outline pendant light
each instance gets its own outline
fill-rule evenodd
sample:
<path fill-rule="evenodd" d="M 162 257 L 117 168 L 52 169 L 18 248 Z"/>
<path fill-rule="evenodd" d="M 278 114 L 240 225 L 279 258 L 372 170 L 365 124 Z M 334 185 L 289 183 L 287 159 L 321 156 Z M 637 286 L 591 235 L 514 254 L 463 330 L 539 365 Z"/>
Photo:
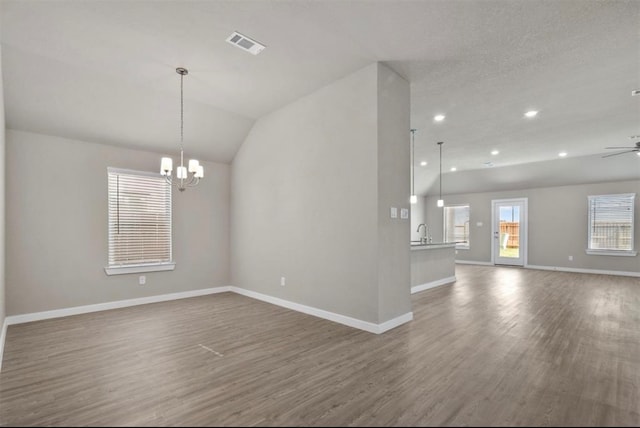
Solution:
<path fill-rule="evenodd" d="M 183 126 L 184 122 L 183 93 L 183 77 L 188 74 L 188 70 L 179 66 L 176 71 L 180 76 L 180 110 L 181 114 L 180 119 L 180 166 L 177 168 L 175 180 L 171 175 L 173 167 L 173 160 L 169 157 L 163 157 L 161 160 L 161 175 L 164 176 L 167 182 L 172 185 L 176 185 L 179 190 L 183 191 L 188 187 L 196 186 L 204 175 L 204 170 L 202 165 L 200 165 L 198 160 L 194 159 L 190 159 L 188 163 L 188 169 L 184 166 L 183 143 Z M 188 176 L 190 172 L 192 174 L 190 178 Z"/>
<path fill-rule="evenodd" d="M 442 148 L 443 142 L 438 142 L 440 154 L 440 162 L 439 183 L 439 188 L 440 186 L 439 193 L 439 198 L 437 201 L 437 207 L 441 207 L 440 208 L 444 206 L 444 202 L 442 198 Z"/>
<path fill-rule="evenodd" d="M 410 131 L 412 135 L 411 158 L 411 189 L 410 204 L 416 204 L 417 202 L 417 196 L 415 195 L 414 188 L 415 175 L 414 168 L 414 153 L 415 139 L 415 135 L 416 129 L 411 129 Z"/>

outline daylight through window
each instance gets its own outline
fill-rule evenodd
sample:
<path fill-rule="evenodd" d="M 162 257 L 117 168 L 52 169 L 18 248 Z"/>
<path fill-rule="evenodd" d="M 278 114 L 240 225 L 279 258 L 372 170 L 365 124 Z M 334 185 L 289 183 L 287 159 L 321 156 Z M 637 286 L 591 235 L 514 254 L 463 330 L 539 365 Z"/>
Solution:
<path fill-rule="evenodd" d="M 594 250 L 617 251 L 632 251 L 634 246 L 633 238 L 634 234 L 633 226 L 634 224 L 634 204 L 635 194 L 617 194 L 613 195 L 588 196 L 589 213 L 588 250 Z"/>
<path fill-rule="evenodd" d="M 470 220 L 469 213 L 469 205 L 462 205 L 458 206 L 444 206 L 444 232 L 445 242 L 455 242 L 457 248 L 469 248 L 469 224 Z"/>
<path fill-rule="evenodd" d="M 172 262 L 171 221 L 171 187 L 160 174 L 108 168 L 108 205 L 109 231 L 108 268 L 167 264 Z"/>

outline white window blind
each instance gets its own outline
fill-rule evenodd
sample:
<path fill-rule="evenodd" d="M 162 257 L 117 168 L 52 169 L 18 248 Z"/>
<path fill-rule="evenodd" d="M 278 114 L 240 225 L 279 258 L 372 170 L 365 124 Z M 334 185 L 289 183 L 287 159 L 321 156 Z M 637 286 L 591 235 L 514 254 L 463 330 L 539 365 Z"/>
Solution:
<path fill-rule="evenodd" d="M 613 195 L 588 196 L 589 211 L 588 250 L 603 250 L 632 251 L 634 245 L 633 238 L 634 232 L 633 228 L 634 224 L 634 204 L 635 194 L 617 194 Z"/>
<path fill-rule="evenodd" d="M 108 168 L 108 193 L 109 241 L 108 262 L 109 268 L 168 263 L 172 260 L 171 225 L 171 187 L 160 174 L 127 170 Z"/>
<path fill-rule="evenodd" d="M 458 248 L 469 248 L 469 205 L 462 205 L 460 206 L 448 206 L 444 207 L 444 232 L 445 242 L 455 242 Z"/>

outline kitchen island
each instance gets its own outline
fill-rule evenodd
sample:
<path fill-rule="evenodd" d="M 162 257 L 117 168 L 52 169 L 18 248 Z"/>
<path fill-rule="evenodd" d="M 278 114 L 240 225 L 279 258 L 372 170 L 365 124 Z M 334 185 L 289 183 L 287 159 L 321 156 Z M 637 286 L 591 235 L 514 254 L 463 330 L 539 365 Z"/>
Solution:
<path fill-rule="evenodd" d="M 411 294 L 435 287 L 455 282 L 455 243 L 429 243 L 425 244 L 417 243 L 411 243 Z"/>

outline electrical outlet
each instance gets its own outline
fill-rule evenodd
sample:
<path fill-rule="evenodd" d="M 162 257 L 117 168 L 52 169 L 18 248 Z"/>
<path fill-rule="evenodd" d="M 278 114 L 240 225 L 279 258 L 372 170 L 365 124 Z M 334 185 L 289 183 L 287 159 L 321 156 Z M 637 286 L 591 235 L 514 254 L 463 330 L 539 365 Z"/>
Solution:
<path fill-rule="evenodd" d="M 286 278 L 285 277 L 281 277 L 280 285 L 283 286 L 285 286 L 286 280 Z"/>
<path fill-rule="evenodd" d="M 145 285 L 146 283 L 146 277 L 145 275 L 141 275 L 140 277 L 139 275 L 139 285 Z"/>

